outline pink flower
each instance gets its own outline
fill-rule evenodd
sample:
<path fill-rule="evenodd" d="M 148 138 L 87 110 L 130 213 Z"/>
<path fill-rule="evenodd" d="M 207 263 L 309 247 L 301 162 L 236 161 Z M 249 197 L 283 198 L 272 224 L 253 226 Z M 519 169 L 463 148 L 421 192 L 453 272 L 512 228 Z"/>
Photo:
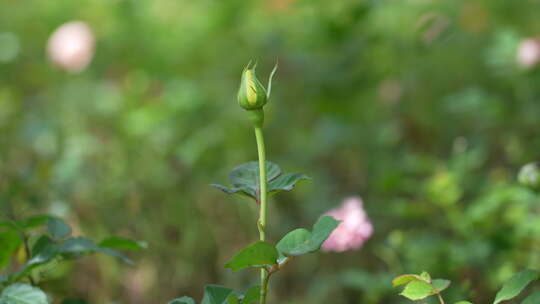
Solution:
<path fill-rule="evenodd" d="M 360 197 L 351 197 L 344 200 L 341 207 L 331 210 L 325 214 L 333 217 L 341 222 L 337 228 L 332 233 L 322 246 L 322 251 L 328 251 L 341 252 L 349 250 L 355 250 L 361 248 L 364 242 L 370 237 L 373 232 L 373 227 L 362 206 L 363 203 Z"/>
<path fill-rule="evenodd" d="M 526 39 L 521 42 L 518 47 L 516 59 L 519 65 L 524 68 L 530 68 L 535 65 L 540 61 L 540 40 L 529 38 L 531 39 Z"/>
<path fill-rule="evenodd" d="M 86 68 L 90 63 L 94 54 L 95 40 L 91 29 L 86 23 L 79 21 L 71 21 L 60 26 L 51 36 L 48 41 L 47 50 L 48 55 L 52 62 L 58 66 L 69 72 L 80 72 Z"/>

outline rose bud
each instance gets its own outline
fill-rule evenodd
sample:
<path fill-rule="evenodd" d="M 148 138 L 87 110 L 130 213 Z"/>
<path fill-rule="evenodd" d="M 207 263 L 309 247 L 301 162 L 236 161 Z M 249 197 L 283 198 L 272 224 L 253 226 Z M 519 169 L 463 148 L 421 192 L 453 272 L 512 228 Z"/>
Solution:
<path fill-rule="evenodd" d="M 255 70 L 256 66 L 251 67 L 251 64 L 249 64 L 244 70 L 242 74 L 241 82 L 240 87 L 238 93 L 238 102 L 241 107 L 247 110 L 252 110 L 262 108 L 267 102 L 268 98 L 266 90 L 256 76 Z"/>

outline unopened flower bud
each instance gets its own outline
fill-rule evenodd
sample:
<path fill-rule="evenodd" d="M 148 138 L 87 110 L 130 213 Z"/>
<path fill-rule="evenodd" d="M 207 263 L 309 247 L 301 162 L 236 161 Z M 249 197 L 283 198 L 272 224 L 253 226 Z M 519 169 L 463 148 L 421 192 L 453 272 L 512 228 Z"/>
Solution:
<path fill-rule="evenodd" d="M 241 82 L 240 87 L 238 93 L 238 102 L 241 107 L 247 110 L 253 110 L 262 108 L 267 102 L 268 98 L 266 90 L 259 80 L 257 79 L 255 71 L 255 66 L 251 67 L 250 63 L 244 70 L 242 74 Z"/>
<path fill-rule="evenodd" d="M 518 175 L 518 181 L 522 184 L 531 187 L 535 188 L 540 187 L 540 171 L 537 163 L 529 163 L 522 167 Z"/>

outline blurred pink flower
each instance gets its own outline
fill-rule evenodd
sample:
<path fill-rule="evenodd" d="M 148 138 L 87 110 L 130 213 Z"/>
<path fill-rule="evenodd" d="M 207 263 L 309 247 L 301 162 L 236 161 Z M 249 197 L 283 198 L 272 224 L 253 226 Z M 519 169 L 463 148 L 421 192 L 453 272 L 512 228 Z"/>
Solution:
<path fill-rule="evenodd" d="M 363 203 L 360 197 L 351 197 L 344 200 L 341 207 L 331 210 L 325 214 L 333 217 L 341 222 L 337 228 L 332 233 L 322 246 L 322 251 L 328 251 L 341 252 L 349 250 L 355 250 L 361 248 L 363 244 L 371 235 L 373 231 L 373 227 L 363 208 Z"/>
<path fill-rule="evenodd" d="M 63 69 L 69 72 L 80 72 L 86 68 L 90 63 L 94 54 L 95 40 L 91 29 L 85 22 L 79 21 L 71 21 L 60 26 L 51 36 L 48 41 L 47 50 L 48 55 L 52 62 Z"/>
<path fill-rule="evenodd" d="M 518 47 L 516 59 L 519 65 L 525 68 L 529 68 L 537 64 L 540 60 L 540 42 L 536 39 L 529 38 L 521 41 Z"/>

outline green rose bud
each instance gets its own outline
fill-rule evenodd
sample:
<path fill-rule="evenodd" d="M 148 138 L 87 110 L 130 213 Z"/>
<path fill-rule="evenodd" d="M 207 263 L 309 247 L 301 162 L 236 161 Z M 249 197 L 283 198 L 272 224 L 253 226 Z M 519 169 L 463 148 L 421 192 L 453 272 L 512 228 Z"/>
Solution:
<path fill-rule="evenodd" d="M 538 167 L 537 163 L 529 163 L 522 167 L 518 175 L 518 181 L 522 184 L 533 188 L 537 188 L 540 187 L 540 171 Z"/>
<path fill-rule="evenodd" d="M 262 108 L 267 102 L 268 96 L 266 90 L 259 80 L 257 79 L 255 71 L 256 66 L 251 67 L 251 64 L 249 64 L 244 70 L 242 74 L 241 82 L 240 87 L 238 93 L 238 102 L 241 107 L 247 110 L 253 110 Z"/>

